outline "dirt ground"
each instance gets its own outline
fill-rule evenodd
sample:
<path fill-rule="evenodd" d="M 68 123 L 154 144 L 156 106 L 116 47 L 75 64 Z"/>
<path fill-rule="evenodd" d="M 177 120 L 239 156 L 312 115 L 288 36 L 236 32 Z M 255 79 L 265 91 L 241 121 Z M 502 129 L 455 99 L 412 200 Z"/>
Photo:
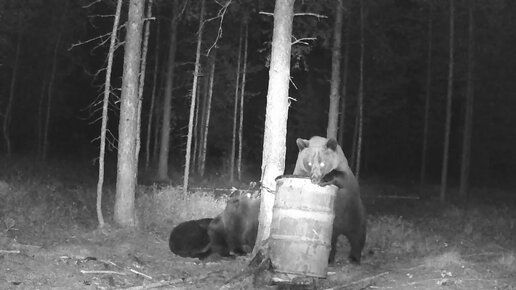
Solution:
<path fill-rule="evenodd" d="M 239 257 L 235 259 L 203 261 L 175 256 L 168 248 L 168 238 L 172 225 L 167 229 L 147 229 L 130 232 L 108 227 L 102 230 L 95 229 L 95 219 L 70 221 L 59 220 L 42 224 L 27 218 L 22 222 L 9 217 L 10 210 L 5 209 L 0 215 L 0 289 L 290 289 L 285 286 L 253 286 L 253 276 L 240 277 L 225 285 L 230 279 L 244 270 L 251 257 Z M 514 207 L 502 210 L 497 206 L 488 207 L 480 212 L 499 211 L 492 220 L 481 226 L 474 220 L 486 219 L 482 213 L 475 214 L 472 223 L 464 216 L 464 211 L 451 208 L 446 210 L 431 210 L 435 203 L 426 203 L 422 201 L 405 202 L 395 200 L 387 204 L 379 202 L 366 202 L 370 214 L 367 246 L 365 250 L 362 264 L 358 266 L 346 262 L 347 242 L 342 238 L 339 243 L 337 255 L 337 264 L 328 268 L 328 278 L 313 281 L 313 285 L 293 289 L 516 289 L 516 224 L 514 215 L 504 217 L 514 211 Z M 397 222 L 398 218 L 392 218 L 392 212 L 403 216 L 405 222 Z M 34 213 L 28 206 L 23 214 L 29 216 Z M 406 235 L 395 240 L 388 240 L 389 236 Z"/>

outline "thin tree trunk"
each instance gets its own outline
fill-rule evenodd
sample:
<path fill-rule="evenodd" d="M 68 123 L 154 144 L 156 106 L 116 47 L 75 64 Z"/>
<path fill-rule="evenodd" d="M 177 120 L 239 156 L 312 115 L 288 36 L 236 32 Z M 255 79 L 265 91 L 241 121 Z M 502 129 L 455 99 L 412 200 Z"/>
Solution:
<path fill-rule="evenodd" d="M 332 66 L 330 96 L 328 115 L 327 138 L 337 138 L 338 126 L 338 116 L 340 96 L 339 93 L 341 78 L 340 79 L 341 61 L 342 60 L 341 51 L 342 28 L 343 22 L 343 0 L 335 0 L 336 6 L 333 41 L 334 40 L 332 51 Z"/>
<path fill-rule="evenodd" d="M 472 129 L 473 114 L 474 94 L 474 82 L 473 84 L 475 62 L 474 51 L 475 43 L 474 36 L 474 10 L 475 0 L 469 0 L 468 11 L 469 24 L 468 27 L 468 61 L 467 80 L 466 103 L 464 127 L 464 134 L 462 148 L 460 180 L 459 195 L 464 199 L 466 199 L 468 195 L 471 147 Z"/>
<path fill-rule="evenodd" d="M 144 34 L 142 51 L 142 55 L 140 67 L 139 86 L 138 96 L 137 123 L 136 130 L 137 128 L 136 141 L 136 158 L 137 160 L 139 155 L 141 144 L 141 115 L 143 98 L 143 94 L 145 81 L 147 61 L 148 46 L 150 31 L 150 23 L 152 16 L 152 10 L 153 0 L 148 0 L 147 6 L 146 19 L 144 25 Z"/>
<path fill-rule="evenodd" d="M 22 33 L 22 24 L 21 15 L 18 15 L 18 36 L 15 55 L 14 63 L 9 92 L 9 96 L 6 108 L 4 115 L 3 130 L 3 135 L 6 146 L 7 156 L 11 156 L 12 152 L 10 134 L 9 130 L 11 119 L 12 109 L 15 96 L 15 91 L 17 79 L 17 75 L 19 67 L 19 60 L 21 51 Z"/>
<path fill-rule="evenodd" d="M 351 168 L 353 168 L 353 171 L 356 172 L 356 159 L 357 147 L 358 141 L 357 143 L 358 138 L 359 122 L 359 115 L 358 102 L 355 115 L 353 135 L 352 145 L 351 160 Z"/>
<path fill-rule="evenodd" d="M 198 167 L 197 168 L 198 162 L 197 164 L 198 156 L 198 146 L 200 133 L 199 130 L 203 126 L 199 124 L 199 119 L 201 99 L 201 90 L 200 86 L 203 86 L 204 93 L 205 91 L 205 82 L 204 84 L 200 84 L 200 82 L 198 82 L 196 99 L 195 103 L 198 104 L 195 108 L 193 124 L 193 137 L 192 135 L 193 148 L 191 156 L 193 167 L 193 171 L 197 171 Z M 201 67 L 198 71 L 202 71 Z M 199 63 L 199 66 L 201 66 L 201 63 Z M 202 74 L 202 72 L 199 73 Z"/>
<path fill-rule="evenodd" d="M 210 59 L 210 73 L 209 75 L 210 79 L 208 97 L 206 107 L 206 119 L 204 125 L 203 136 L 202 140 L 203 140 L 201 151 L 200 166 L 200 176 L 203 177 L 205 172 L 205 168 L 207 149 L 207 143 L 209 128 L 211 112 L 211 105 L 213 94 L 214 79 L 215 75 L 216 57 L 216 50 L 217 49 L 213 50 L 213 54 Z"/>
<path fill-rule="evenodd" d="M 159 163 L 159 151 L 161 147 L 160 145 L 160 141 L 163 123 L 161 117 L 163 114 L 163 106 L 155 106 L 154 123 L 154 137 L 153 152 L 152 157 L 153 163 Z M 158 103 L 162 102 L 162 98 L 164 98 L 164 86 L 166 74 L 166 67 L 162 71 L 158 86 L 158 90 L 156 102 Z"/>
<path fill-rule="evenodd" d="M 358 98 L 358 114 L 359 118 L 358 123 L 357 153 L 356 162 L 356 178 L 359 179 L 360 171 L 361 157 L 362 145 L 363 127 L 364 119 L 363 114 L 364 84 L 364 22 L 364 6 L 363 0 L 360 0 L 360 45 L 361 49 L 360 60 L 360 74 Z"/>
<path fill-rule="evenodd" d="M 239 132 L 239 144 L 238 153 L 237 168 L 237 172 L 238 180 L 241 180 L 242 155 L 243 145 L 243 127 L 244 105 L 245 95 L 246 73 L 247 67 L 248 45 L 248 25 L 246 21 L 245 26 L 245 30 L 244 53 L 242 73 L 242 79 L 240 97 Z"/>
<path fill-rule="evenodd" d="M 440 196 L 440 201 L 444 203 L 446 196 L 447 179 L 448 165 L 448 160 L 451 122 L 452 114 L 453 81 L 454 81 L 453 71 L 454 67 L 454 0 L 450 0 L 450 16 L 449 52 L 449 60 L 448 83 L 446 105 L 446 117 L 444 133 L 444 139 L 443 156 L 441 181 Z"/>
<path fill-rule="evenodd" d="M 350 35 L 351 15 L 348 15 L 347 24 L 345 31 L 345 43 L 344 60 L 344 64 L 342 78 L 342 87 L 341 106 L 341 110 L 339 127 L 339 131 L 338 142 L 342 147 L 344 143 L 345 123 L 346 109 L 347 89 L 347 85 L 349 68 L 350 42 Z"/>
<path fill-rule="evenodd" d="M 233 184 L 234 182 L 234 169 L 235 165 L 236 145 L 236 135 L 238 107 L 239 93 L 240 78 L 241 56 L 242 45 L 243 33 L 243 23 L 241 26 L 239 37 L 238 55 L 237 64 L 237 72 L 235 90 L 234 105 L 233 124 L 232 139 L 232 143 L 230 161 L 230 183 Z"/>
<path fill-rule="evenodd" d="M 259 226 L 256 245 L 253 251 L 256 254 L 261 245 L 270 236 L 270 227 L 272 219 L 272 211 L 274 200 L 274 194 L 276 186 L 275 178 L 284 173 L 286 149 L 286 134 L 289 104 L 288 99 L 290 70 L 292 23 L 294 14 L 294 0 L 285 0 L 281 1 L 277 0 L 275 3 L 273 35 L 267 99 L 266 110 L 262 164 L 262 177 L 261 204 L 259 218 Z"/>
<path fill-rule="evenodd" d="M 186 149 L 185 164 L 183 184 L 183 193 L 186 194 L 188 189 L 189 172 L 190 168 L 191 148 L 192 139 L 193 131 L 193 123 L 194 113 L 196 105 L 196 99 L 198 79 L 199 72 L 200 66 L 200 59 L 202 40 L 203 25 L 203 21 L 205 10 L 205 0 L 201 0 L 201 8 L 199 18 L 199 24 L 197 44 L 196 53 L 196 58 L 194 72 L 194 76 L 192 90 L 192 96 L 191 100 L 189 117 L 188 130 L 187 142 Z"/>
<path fill-rule="evenodd" d="M 99 165 L 99 171 L 97 187 L 97 194 L 96 207 L 98 223 L 100 228 L 104 227 L 105 224 L 102 212 L 102 201 L 104 177 L 104 164 L 106 141 L 106 134 L 108 118 L 108 112 L 109 98 L 111 91 L 111 78 L 112 66 L 117 36 L 117 32 L 119 24 L 122 0 L 118 0 L 117 3 L 115 15 L 110 42 L 106 72 L 104 90 L 104 94 L 102 112 L 102 122 L 100 136 Z"/>
<path fill-rule="evenodd" d="M 48 94 L 46 108 L 45 124 L 44 127 L 43 141 L 42 160 L 46 160 L 47 159 L 49 143 L 48 138 L 50 122 L 51 114 L 51 110 L 53 94 L 53 88 L 55 83 L 55 79 L 57 66 L 57 54 L 62 34 L 62 22 L 61 20 L 59 31 L 57 36 L 53 54 L 53 59 L 52 66 L 48 88 Z"/>
<path fill-rule="evenodd" d="M 150 144 L 152 129 L 152 125 L 154 118 L 155 102 L 156 96 L 157 82 L 159 63 L 159 54 L 160 32 L 160 28 L 159 21 L 160 20 L 156 19 L 156 32 L 155 51 L 154 56 L 155 54 L 155 60 L 153 74 L 153 82 L 151 95 L 150 100 L 150 104 L 148 120 L 147 125 L 146 146 L 145 151 L 146 152 L 145 159 L 145 168 L 149 169 L 150 163 Z"/>
<path fill-rule="evenodd" d="M 138 103 L 138 78 L 140 66 L 144 7 L 144 1 L 140 0 L 130 0 L 129 5 L 125 46 L 123 75 L 122 82 L 119 133 L 117 175 L 116 194 L 114 212 L 114 221 L 119 225 L 123 227 L 135 227 L 137 224 L 134 208 L 138 158 L 136 151 L 136 143 Z"/>
<path fill-rule="evenodd" d="M 37 137 L 37 156 L 42 157 L 43 143 L 43 103 L 45 99 L 46 87 L 47 82 L 43 77 L 40 95 L 38 105 L 37 129 L 38 130 Z"/>
<path fill-rule="evenodd" d="M 175 58 L 177 46 L 177 24 L 179 15 L 178 12 L 178 0 L 172 0 L 172 10 L 171 31 L 170 46 L 168 56 L 165 90 L 163 104 L 163 115 L 161 131 L 160 149 L 159 156 L 157 178 L 164 181 L 168 181 L 168 168 L 169 152 L 170 134 L 171 104 L 174 80 Z"/>
<path fill-rule="evenodd" d="M 429 115 L 430 108 L 431 88 L 431 79 L 432 52 L 433 40 L 432 42 L 433 34 L 432 7 L 432 4 L 429 4 L 428 19 L 428 36 L 427 59 L 426 86 L 424 114 L 423 140 L 422 149 L 421 163 L 420 178 L 420 186 L 421 188 L 425 185 L 426 181 L 426 173 L 427 151 L 428 137 Z"/>
<path fill-rule="evenodd" d="M 206 104 L 208 96 L 209 84 L 209 62 L 207 58 L 206 59 L 201 74 L 203 75 L 202 82 L 202 94 L 198 91 L 198 101 L 195 114 L 194 132 L 194 136 L 193 143 L 194 141 L 193 157 L 193 161 L 192 163 L 196 173 L 199 174 L 200 172 L 200 164 L 203 139 L 204 133 L 203 134 L 204 128 L 206 109 Z"/>

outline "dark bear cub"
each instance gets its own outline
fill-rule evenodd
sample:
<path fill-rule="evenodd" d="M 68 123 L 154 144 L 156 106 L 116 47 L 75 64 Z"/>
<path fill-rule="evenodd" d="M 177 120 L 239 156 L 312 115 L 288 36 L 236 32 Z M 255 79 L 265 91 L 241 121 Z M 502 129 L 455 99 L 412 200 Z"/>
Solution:
<path fill-rule="evenodd" d="M 180 224 L 173 229 L 170 235 L 169 244 L 170 249 L 173 253 L 182 257 L 189 257 L 203 259 L 210 255 L 210 241 L 208 233 L 208 228 L 213 219 L 211 218 L 205 218 L 203 219 L 186 221 Z"/>
<path fill-rule="evenodd" d="M 349 256 L 349 260 L 354 263 L 360 263 L 361 259 L 361 253 L 365 244 L 366 234 L 366 218 L 365 211 L 360 196 L 360 192 L 358 183 L 348 164 L 347 160 L 340 146 L 334 138 L 329 139 L 317 136 L 315 136 L 308 140 L 297 138 L 297 143 L 299 150 L 298 158 L 296 164 L 293 174 L 299 176 L 310 177 L 312 183 L 322 186 L 329 185 L 334 185 L 339 187 L 335 198 L 334 209 L 335 218 L 333 224 L 333 230 L 331 242 L 331 249 L 329 257 L 329 262 L 334 264 L 336 251 L 336 245 L 339 235 L 345 235 L 350 243 L 351 249 Z"/>
<path fill-rule="evenodd" d="M 210 242 L 211 252 L 216 253 L 224 257 L 232 255 L 245 255 L 253 250 L 256 239 L 258 224 L 258 218 L 260 206 L 260 199 L 251 198 L 247 196 L 233 197 L 227 202 L 226 207 L 223 212 L 213 219 L 209 226 L 208 231 Z"/>

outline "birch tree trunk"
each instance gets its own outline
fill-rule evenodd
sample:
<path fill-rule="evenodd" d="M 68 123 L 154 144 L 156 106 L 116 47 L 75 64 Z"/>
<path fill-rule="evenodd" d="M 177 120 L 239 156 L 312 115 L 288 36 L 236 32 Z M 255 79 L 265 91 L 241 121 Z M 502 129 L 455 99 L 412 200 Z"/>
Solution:
<path fill-rule="evenodd" d="M 114 211 L 114 221 L 119 225 L 123 227 L 135 227 L 137 223 L 134 209 L 134 205 L 138 159 L 136 154 L 136 150 L 138 101 L 138 78 L 140 66 L 142 37 L 144 0 L 130 0 L 127 24 L 127 30 L 125 43 L 124 62 L 122 82 L 118 150 L 117 174 L 116 193 Z"/>
<path fill-rule="evenodd" d="M 205 168 L 207 149 L 207 143 L 211 113 L 211 105 L 213 94 L 214 79 L 215 75 L 216 59 L 216 50 L 217 49 L 213 50 L 213 54 L 210 59 L 210 71 L 209 76 L 210 80 L 209 85 L 208 98 L 206 104 L 206 109 L 204 126 L 202 142 L 200 160 L 200 167 L 199 172 L 201 177 L 203 177 L 205 172 Z"/>
<path fill-rule="evenodd" d="M 150 163 L 150 144 L 152 129 L 152 124 L 154 119 L 154 115 L 156 95 L 157 82 L 159 63 L 159 54 L 160 32 L 160 28 L 159 21 L 160 20 L 156 19 L 156 36 L 155 47 L 154 51 L 155 59 L 153 74 L 153 79 L 152 90 L 150 100 L 150 104 L 148 120 L 147 125 L 147 131 L 145 149 L 146 154 L 145 157 L 145 168 L 149 169 Z"/>
<path fill-rule="evenodd" d="M 338 116 L 340 96 L 339 93 L 341 78 L 340 79 L 341 61 L 341 48 L 343 13 L 343 0 L 336 0 L 336 6 L 333 41 L 334 40 L 332 51 L 332 67 L 331 80 L 330 97 L 328 115 L 327 138 L 337 138 L 338 126 Z"/>
<path fill-rule="evenodd" d="M 468 7 L 468 58 L 467 81 L 466 102 L 463 140 L 462 149 L 461 164 L 460 179 L 459 194 L 464 200 L 468 195 L 469 179 L 471 146 L 472 130 L 473 116 L 474 94 L 474 85 L 473 81 L 474 77 L 475 57 L 474 52 L 475 45 L 474 22 L 474 12 L 475 0 L 469 0 Z"/>
<path fill-rule="evenodd" d="M 421 159 L 420 182 L 421 189 L 425 185 L 426 181 L 426 171 L 428 135 L 429 115 L 430 106 L 431 90 L 431 79 L 432 52 L 433 40 L 432 42 L 433 34 L 432 7 L 432 4 L 429 4 L 428 19 L 428 35 L 427 58 L 426 87 L 425 92 L 424 122 L 423 133 L 422 154 Z"/>
<path fill-rule="evenodd" d="M 171 104 L 174 80 L 175 59 L 177 44 L 177 24 L 179 15 L 178 12 L 178 0 L 172 0 L 172 16 L 170 32 L 170 45 L 169 49 L 167 67 L 165 87 L 165 91 L 163 99 L 163 115 L 161 131 L 160 146 L 158 165 L 157 180 L 168 181 L 168 168 L 169 152 L 170 134 Z"/>
<path fill-rule="evenodd" d="M 240 96 L 239 130 L 239 142 L 238 153 L 237 168 L 237 172 L 238 180 L 241 180 L 242 155 L 243 137 L 243 127 L 244 105 L 245 94 L 246 74 L 247 67 L 248 45 L 248 25 L 246 21 L 245 26 L 245 31 L 244 35 L 245 39 L 244 44 L 244 54 L 243 61 L 242 76 L 242 80 Z"/>
<path fill-rule="evenodd" d="M 358 98 L 358 130 L 357 145 L 356 168 L 355 170 L 356 178 L 359 179 L 360 172 L 361 156 L 362 149 L 363 127 L 364 120 L 363 113 L 364 86 L 364 53 L 365 55 L 364 46 L 364 5 L 363 0 L 360 0 L 360 48 L 360 74 Z"/>
<path fill-rule="evenodd" d="M 198 78 L 200 66 L 200 58 L 202 39 L 203 25 L 203 21 L 205 10 L 205 0 L 202 0 L 199 18 L 199 24 L 197 44 L 196 53 L 196 58 L 194 72 L 194 76 L 192 88 L 192 96 L 191 100 L 189 117 L 188 130 L 187 142 L 186 149 L 185 164 L 183 184 L 183 193 L 186 194 L 188 189 L 189 173 L 190 167 L 191 151 L 191 147 L 193 131 L 193 125 L 194 113 L 196 105 L 196 98 L 198 82 Z"/>
<path fill-rule="evenodd" d="M 253 253 L 256 253 L 262 244 L 270 235 L 270 227 L 272 219 L 272 211 L 276 186 L 275 178 L 283 174 L 284 172 L 286 148 L 286 134 L 289 104 L 288 100 L 290 69 L 292 24 L 294 12 L 294 0 L 277 0 L 275 3 L 273 35 L 267 99 L 263 149 L 262 164 L 262 174 L 261 181 L 262 185 L 261 194 L 261 201 L 257 239 Z"/>
<path fill-rule="evenodd" d="M 237 67 L 237 72 L 235 90 L 234 105 L 233 124 L 232 139 L 232 143 L 230 161 L 230 183 L 233 184 L 234 182 L 234 169 L 235 165 L 236 145 L 236 139 L 237 131 L 236 133 L 237 123 L 238 108 L 239 94 L 240 76 L 241 58 L 243 26 L 242 24 L 240 31 L 239 40 L 238 52 Z"/>
<path fill-rule="evenodd" d="M 10 157 L 12 153 L 10 134 L 10 130 L 9 130 L 11 119 L 12 109 L 15 96 L 15 91 L 17 79 L 17 75 L 19 67 L 19 60 L 21 51 L 22 33 L 22 28 L 21 15 L 18 15 L 18 36 L 14 61 L 12 74 L 11 79 L 9 92 L 9 96 L 4 115 L 3 130 L 3 135 L 6 146 L 7 157 Z"/>
<path fill-rule="evenodd" d="M 450 0 L 450 9 L 449 20 L 450 24 L 449 41 L 449 56 L 448 79 L 448 83 L 446 103 L 446 118 L 444 132 L 444 136 L 443 157 L 441 177 L 440 200 L 442 202 L 444 202 L 446 198 L 447 176 L 448 170 L 448 160 L 450 137 L 450 133 L 452 113 L 452 99 L 453 95 L 454 69 L 454 0 Z"/>
<path fill-rule="evenodd" d="M 117 3 L 114 21 L 110 39 L 110 45 L 108 55 L 104 88 L 104 92 L 102 112 L 102 120 L 100 136 L 99 163 L 99 173 L 98 173 L 96 209 L 99 228 L 101 228 L 105 226 L 102 210 L 102 201 L 104 177 L 104 164 L 106 141 L 106 134 L 108 119 L 108 113 L 109 97 L 111 93 L 111 78 L 112 66 L 117 37 L 117 33 L 119 24 L 122 0 L 118 0 Z"/>

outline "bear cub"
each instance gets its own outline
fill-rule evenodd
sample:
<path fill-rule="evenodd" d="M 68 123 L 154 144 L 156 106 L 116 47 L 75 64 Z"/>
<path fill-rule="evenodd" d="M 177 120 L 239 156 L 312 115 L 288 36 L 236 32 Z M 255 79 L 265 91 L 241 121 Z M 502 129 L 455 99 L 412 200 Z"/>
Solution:
<path fill-rule="evenodd" d="M 203 259 L 210 255 L 210 242 L 208 232 L 208 228 L 213 219 L 211 218 L 205 218 L 203 219 L 186 221 L 180 224 L 173 229 L 170 235 L 169 244 L 170 249 L 173 253 L 182 257 L 189 257 Z"/>
<path fill-rule="evenodd" d="M 329 257 L 329 264 L 335 263 L 336 246 L 339 236 L 342 235 L 346 236 L 350 244 L 351 249 L 348 258 L 353 263 L 359 264 L 361 260 L 361 253 L 365 244 L 366 234 L 366 213 L 360 197 L 360 192 L 358 182 L 351 170 L 341 147 L 334 138 L 327 138 L 315 136 L 308 140 L 299 138 L 296 141 L 299 151 L 293 175 L 301 176 L 310 178 L 312 183 L 322 186 L 333 184 L 339 188 L 335 197 L 333 231 L 331 241 L 331 249 Z"/>

